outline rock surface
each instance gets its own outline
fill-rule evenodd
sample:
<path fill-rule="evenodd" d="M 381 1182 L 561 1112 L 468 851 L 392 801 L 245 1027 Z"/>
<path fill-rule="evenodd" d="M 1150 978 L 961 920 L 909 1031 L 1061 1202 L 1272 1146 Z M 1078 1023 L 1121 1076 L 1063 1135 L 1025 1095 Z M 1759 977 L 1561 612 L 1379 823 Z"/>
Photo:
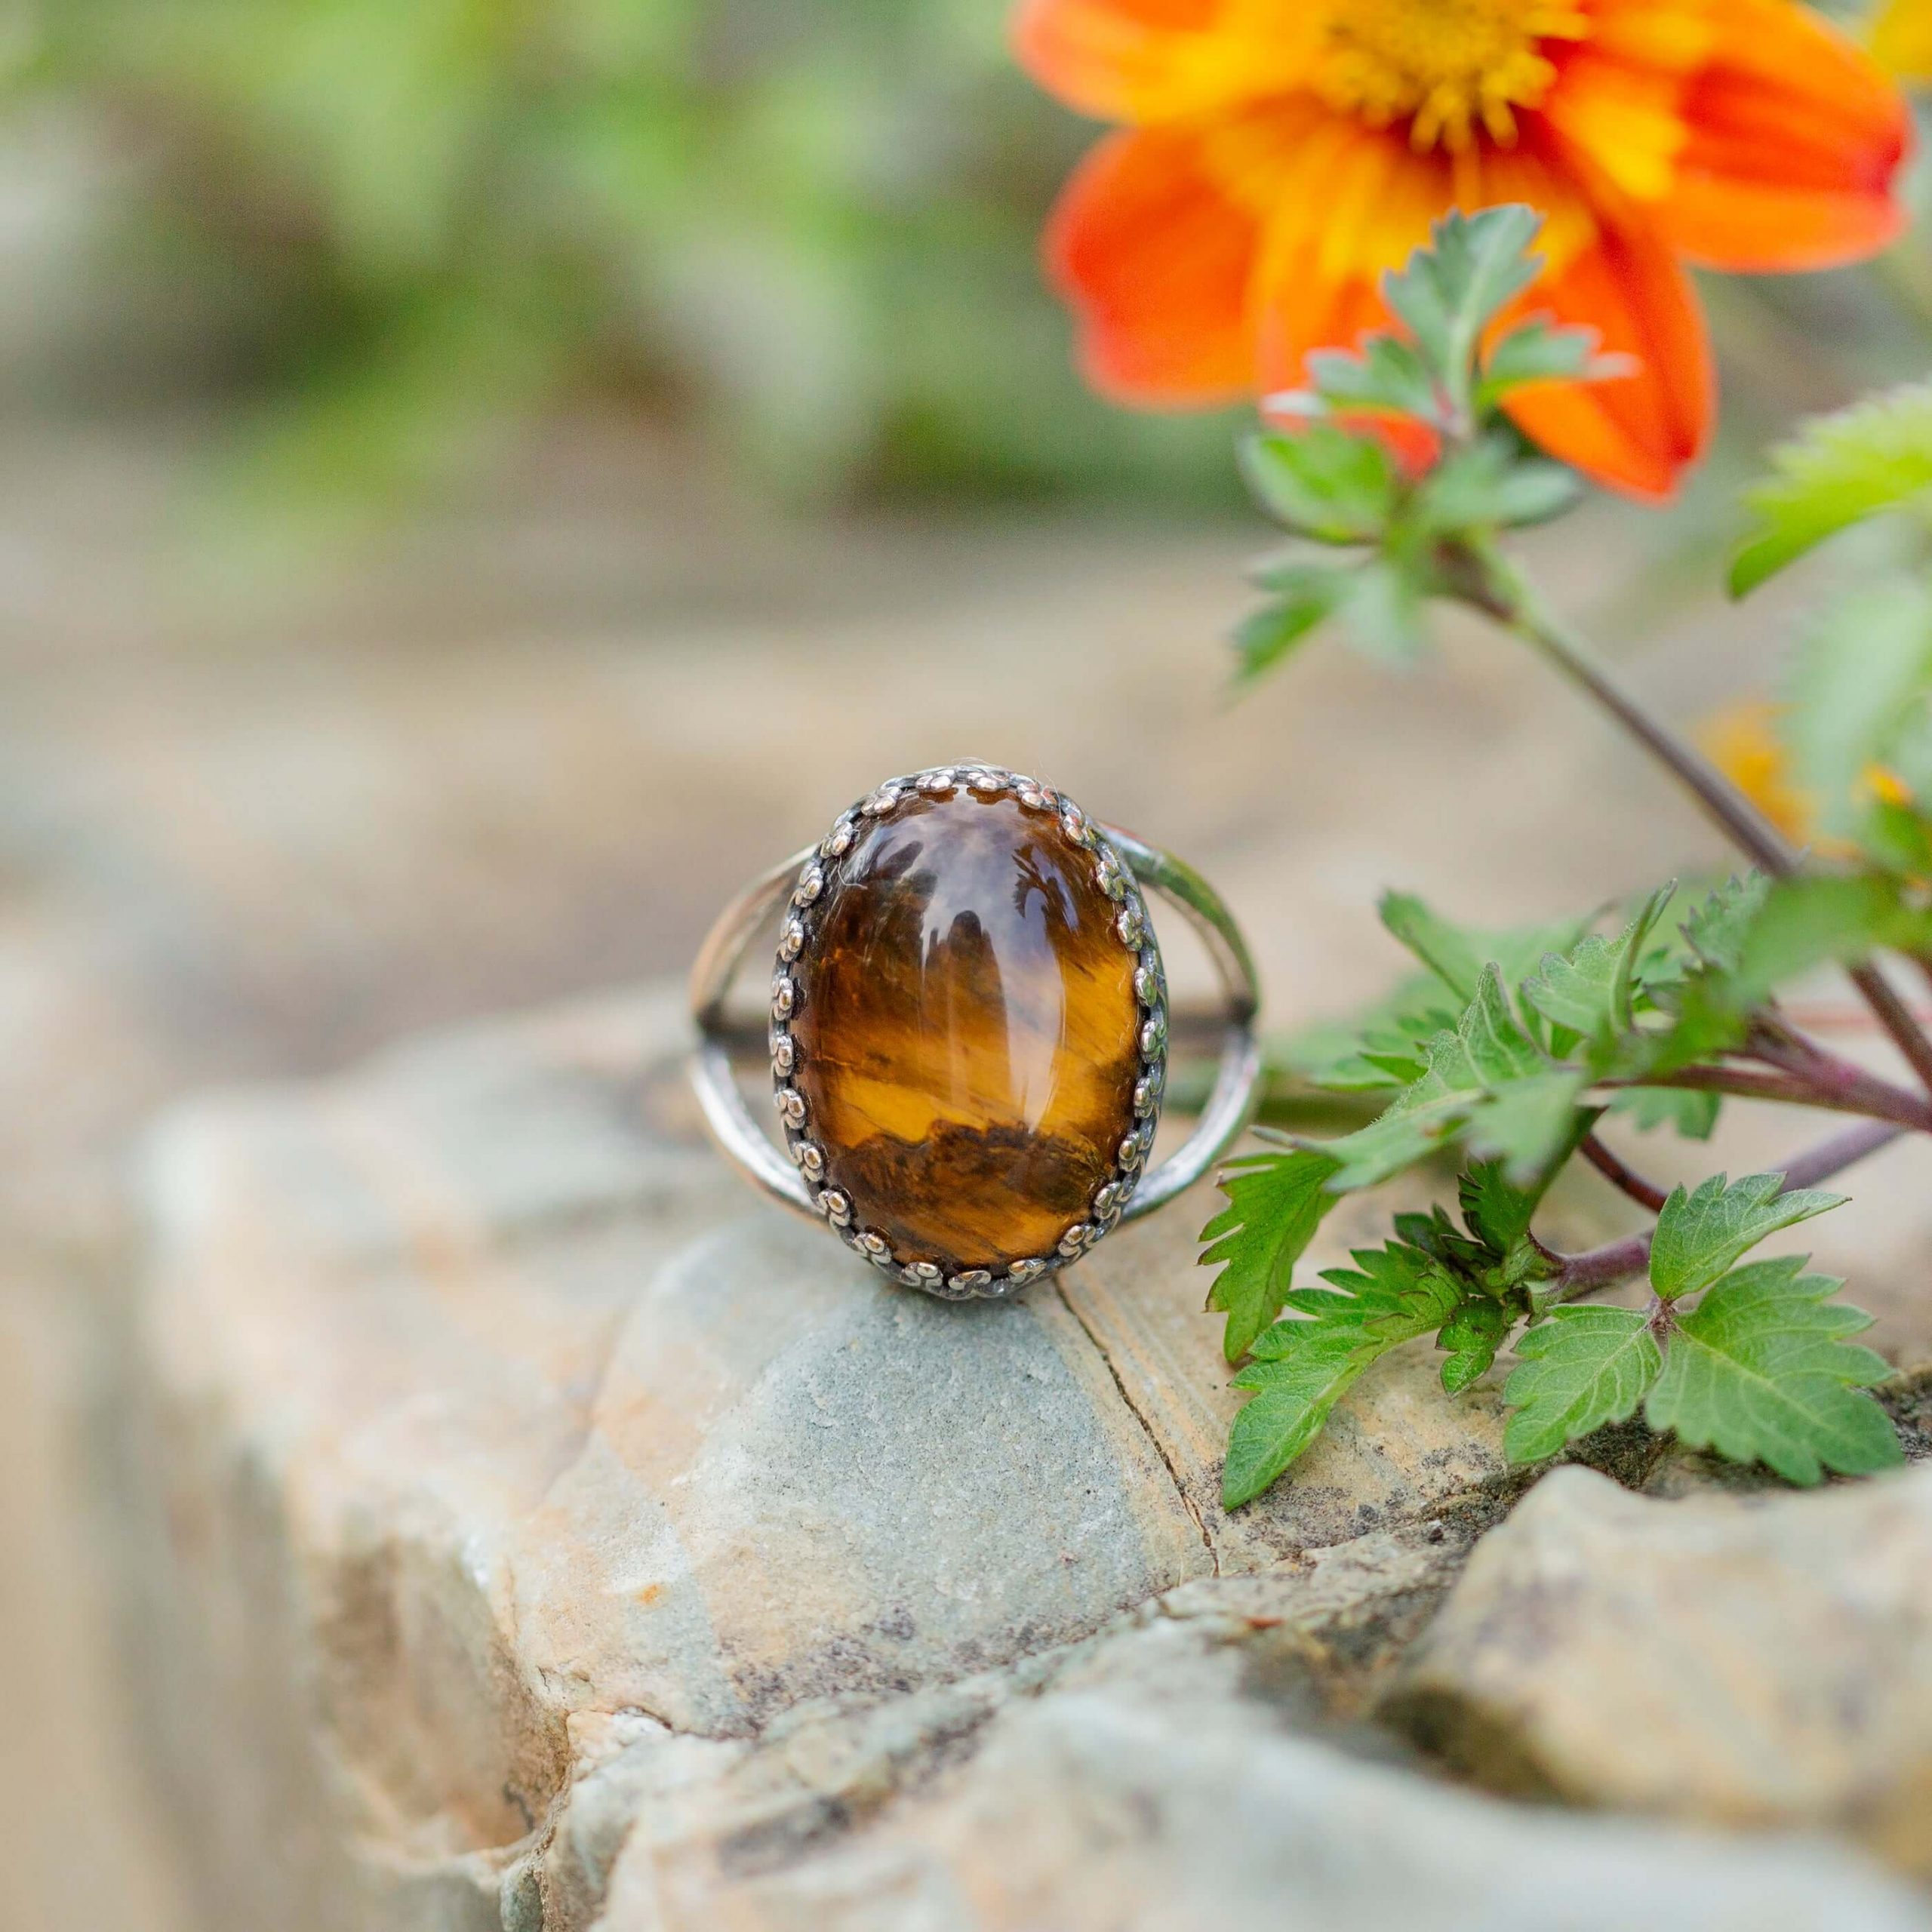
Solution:
<path fill-rule="evenodd" d="M 1633 1495 L 1580 1468 L 1553 1472 L 1486 1541 L 1407 1666 L 1391 1706 L 1411 1730 L 1494 1787 L 1732 1826 L 1835 1825 L 1909 1871 L 1932 1875 L 1932 1467 L 1810 1494 L 1694 1494 L 1665 1502 Z"/>
<path fill-rule="evenodd" d="M 1198 1202 L 1130 1230 L 1023 1303 L 943 1306 L 889 1287 L 813 1226 L 762 1205 L 700 1143 L 682 1081 L 683 1024 L 675 996 L 644 992 L 431 1041 L 333 1083 L 217 1097 L 176 1113 L 151 1143 L 134 1429 L 143 1449 L 150 1722 L 193 1844 L 206 1923 L 325 1932 L 958 1929 L 1285 1926 L 1921 1927 L 1932 1918 L 1849 1852 L 1805 1844 L 1773 1853 L 1640 1825 L 1570 1820 L 1451 1791 L 1370 1721 L 1466 1558 L 1516 1487 L 1500 1465 L 1495 1394 L 1444 1403 L 1426 1353 L 1390 1362 L 1294 1481 L 1232 1521 L 1213 1500 L 1229 1394 L 1192 1263 Z M 1367 1232 L 1341 1214 L 1334 1249 Z"/>

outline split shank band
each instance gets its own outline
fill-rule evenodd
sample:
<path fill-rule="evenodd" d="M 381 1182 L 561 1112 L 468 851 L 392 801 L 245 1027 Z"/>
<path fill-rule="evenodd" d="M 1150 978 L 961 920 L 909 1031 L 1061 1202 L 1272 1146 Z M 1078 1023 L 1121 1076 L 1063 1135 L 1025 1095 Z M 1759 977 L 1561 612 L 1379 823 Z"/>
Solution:
<path fill-rule="evenodd" d="M 1259 1082 L 1256 976 L 1245 941 L 1221 897 L 1188 865 L 1126 832 L 1096 823 L 1054 789 L 996 768 L 973 762 L 891 780 L 842 815 L 826 837 L 753 881 L 725 908 L 701 949 L 691 977 L 695 1089 L 709 1128 L 724 1152 L 771 1196 L 831 1226 L 848 1246 L 904 1284 L 952 1300 L 1009 1295 L 1085 1251 L 1118 1223 L 1161 1208 L 1207 1173 L 1247 1124 Z M 1147 1159 L 1164 1092 L 1168 1027 L 1164 974 L 1141 888 L 1180 912 L 1203 940 L 1223 992 L 1217 1074 L 1192 1134 L 1157 1166 Z M 761 1128 L 735 1076 L 726 999 L 752 943 L 782 910 L 768 1040 L 783 1145 Z M 1029 1014 L 1047 1016 L 1029 1039 Z"/>

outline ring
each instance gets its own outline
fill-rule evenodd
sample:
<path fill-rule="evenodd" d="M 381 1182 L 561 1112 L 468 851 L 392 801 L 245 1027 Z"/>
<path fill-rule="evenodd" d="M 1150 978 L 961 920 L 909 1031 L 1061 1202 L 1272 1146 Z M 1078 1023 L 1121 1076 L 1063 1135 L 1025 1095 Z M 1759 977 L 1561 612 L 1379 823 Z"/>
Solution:
<path fill-rule="evenodd" d="M 1156 1210 L 1205 1174 L 1247 1125 L 1260 1080 L 1257 977 L 1245 941 L 1220 896 L 1181 861 L 1086 814 L 1063 792 L 1000 768 L 971 762 L 891 780 L 839 817 L 826 838 L 752 884 L 721 915 L 694 967 L 691 999 L 699 1039 L 692 1078 L 708 1126 L 724 1152 L 777 1199 L 828 1223 L 848 1245 L 900 1283 L 949 1300 L 1009 1297 L 1085 1253 L 1119 1223 Z M 1192 1134 L 1157 1166 L 1149 1160 L 1165 1093 L 1170 1026 L 1165 973 L 1141 887 L 1184 913 L 1204 940 L 1224 992 L 1217 1075 Z M 751 942 L 782 908 L 768 1041 L 783 1146 L 761 1131 L 735 1078 L 726 997 Z"/>

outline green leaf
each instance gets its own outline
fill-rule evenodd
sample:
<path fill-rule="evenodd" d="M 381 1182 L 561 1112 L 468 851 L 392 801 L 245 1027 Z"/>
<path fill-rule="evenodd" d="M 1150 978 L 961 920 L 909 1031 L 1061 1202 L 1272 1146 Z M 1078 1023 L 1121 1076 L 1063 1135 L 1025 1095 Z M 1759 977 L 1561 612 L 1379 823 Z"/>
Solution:
<path fill-rule="evenodd" d="M 1334 1161 L 1317 1150 L 1294 1149 L 1254 1154 L 1229 1163 L 1219 1183 L 1230 1204 L 1208 1223 L 1200 1238 L 1211 1244 L 1201 1257 L 1202 1265 L 1222 1269 L 1211 1286 L 1207 1306 L 1228 1315 L 1223 1346 L 1228 1361 L 1238 1361 L 1280 1312 L 1291 1287 L 1293 1270 L 1337 1197 L 1326 1186 L 1337 1170 Z"/>
<path fill-rule="evenodd" d="M 1386 552 L 1370 558 L 1346 575 L 1346 595 L 1338 611 L 1352 641 L 1367 655 L 1398 668 L 1413 663 L 1424 651 L 1427 641 L 1423 621 L 1425 589 L 1411 568 Z"/>
<path fill-rule="evenodd" d="M 1312 1023 L 1269 1043 L 1269 1062 L 1318 1087 L 1350 1092 L 1406 1087 L 1425 1071 L 1427 1043 L 1437 1032 L 1454 1027 L 1463 1002 L 1453 1001 L 1432 974 L 1409 975 L 1352 1022 L 1331 1020 Z"/>
<path fill-rule="evenodd" d="M 1772 1234 L 1842 1205 L 1847 1198 L 1819 1190 L 1784 1191 L 1784 1176 L 1770 1172 L 1747 1176 L 1732 1184 L 1721 1174 L 1709 1178 L 1690 1192 L 1681 1185 L 1670 1195 L 1660 1215 L 1650 1258 L 1651 1284 L 1660 1298 L 1669 1302 L 1697 1293 L 1723 1276 L 1749 1249 Z"/>
<path fill-rule="evenodd" d="M 1502 1304 L 1494 1300 L 1477 1300 L 1464 1303 L 1443 1326 L 1437 1337 L 1438 1345 L 1448 1356 L 1441 1371 L 1441 1383 L 1446 1393 L 1454 1395 L 1461 1393 L 1491 1366 L 1513 1322 L 1513 1314 Z"/>
<path fill-rule="evenodd" d="M 1375 1122 L 1324 1147 L 1340 1164 L 1330 1186 L 1338 1192 L 1370 1186 L 1425 1158 L 1446 1140 L 1458 1137 L 1475 1158 L 1501 1158 L 1511 1180 L 1525 1184 L 1561 1157 L 1573 1129 L 1586 1077 L 1580 1070 L 1552 1065 L 1513 1013 L 1494 964 L 1482 968 L 1475 994 L 1454 1033 L 1440 1033 L 1429 1044 L 1427 1069 Z"/>
<path fill-rule="evenodd" d="M 1372 544 L 1380 540 L 1398 506 L 1399 479 L 1393 458 L 1379 438 L 1351 432 L 1331 423 L 1313 422 L 1291 433 L 1263 433 L 1249 438 L 1241 448 L 1242 466 L 1251 487 L 1264 508 L 1287 527 L 1309 538 L 1334 545 Z"/>
<path fill-rule="evenodd" d="M 1635 360 L 1623 355 L 1598 353 L 1601 334 L 1593 329 L 1554 326 L 1548 319 L 1537 316 L 1502 336 L 1486 355 L 1475 395 L 1478 408 L 1491 408 L 1520 387 L 1548 381 L 1601 381 L 1626 377 L 1635 372 Z"/>
<path fill-rule="evenodd" d="M 1352 1267 L 1324 1270 L 1320 1280 L 1327 1285 L 1294 1290 L 1286 1302 L 1294 1315 L 1275 1324 L 1257 1342 L 1254 1352 L 1258 1359 L 1275 1359 L 1297 1349 L 1312 1324 L 1331 1335 L 1346 1330 L 1386 1346 L 1436 1329 L 1454 1312 L 1462 1293 L 1447 1266 L 1426 1246 L 1399 1238 L 1378 1248 L 1352 1251 Z"/>
<path fill-rule="evenodd" d="M 1835 603 L 1803 635 L 1788 685 L 1790 707 L 1781 720 L 1781 734 L 1792 752 L 1794 777 L 1814 803 L 1822 832 L 1857 838 L 1874 802 L 1868 780 L 1873 768 L 1892 765 L 1900 737 L 1923 717 L 1932 687 L 1932 589 L 1917 580 L 1901 576 L 1881 580 Z"/>
<path fill-rule="evenodd" d="M 1312 386 L 1321 401 L 1331 409 L 1386 411 L 1429 420 L 1436 414 L 1438 398 L 1427 369 L 1414 347 L 1400 338 L 1385 333 L 1368 337 L 1358 353 L 1335 350 L 1317 351 L 1306 358 Z"/>
<path fill-rule="evenodd" d="M 1447 537 L 1542 524 L 1573 508 L 1585 494 L 1585 487 L 1577 474 L 1556 463 L 1526 454 L 1515 435 L 1498 433 L 1452 451 L 1426 477 L 1417 493 L 1415 512 L 1429 528 Z"/>
<path fill-rule="evenodd" d="M 1706 964 L 1721 972 L 1734 971 L 1740 962 L 1744 944 L 1769 893 L 1771 882 L 1766 875 L 1754 870 L 1714 890 L 1686 921 L 1683 929 L 1685 943 L 1694 955 Z"/>
<path fill-rule="evenodd" d="M 1737 948 L 1736 963 L 1721 989 L 1733 1012 L 1743 1012 L 1760 1003 L 1780 986 L 1827 963 L 1857 964 L 1884 947 L 1916 954 L 1932 948 L 1932 913 L 1915 902 L 1906 886 L 1897 878 L 1879 875 L 1808 874 L 1778 881 L 1769 891 Z"/>
<path fill-rule="evenodd" d="M 1592 1306 L 1560 1308 L 1518 1339 L 1514 1350 L 1520 1362 L 1505 1383 L 1504 1399 L 1515 1411 L 1506 1427 L 1503 1449 L 1509 1462 L 1519 1465 L 1542 1460 L 1558 1452 L 1567 1442 L 1632 1416 L 1663 1365 L 1663 1355 L 1644 1314 L 1632 1310 Z"/>
<path fill-rule="evenodd" d="M 1794 1484 L 1815 1484 L 1827 1469 L 1846 1475 L 1872 1473 L 1903 1463 L 1898 1439 L 1883 1409 L 1864 1391 L 1890 1374 L 1888 1364 L 1872 1351 L 1843 1340 L 1870 1325 L 1868 1315 L 1829 1299 L 1842 1284 L 1827 1276 L 1803 1274 L 1803 1260 L 1784 1257 L 1741 1267 L 1718 1282 L 1671 1335 L 1665 1365 L 1646 1404 L 1647 1420 L 1693 1447 L 1710 1447 L 1734 1463 L 1761 1462 Z"/>
<path fill-rule="evenodd" d="M 1746 495 L 1760 526 L 1734 562 L 1730 580 L 1733 595 L 1743 596 L 1834 534 L 1876 514 L 1915 505 L 1932 485 L 1932 383 L 1900 388 L 1805 423 L 1795 438 L 1772 454 L 1773 475 Z"/>
<path fill-rule="evenodd" d="M 1278 581 L 1271 587 L 1280 592 L 1276 598 L 1249 615 L 1238 628 L 1232 639 L 1238 657 L 1237 678 L 1242 685 L 1251 682 L 1278 664 L 1332 615 L 1346 594 L 1346 580 L 1334 569 L 1311 565 L 1301 566 L 1299 575 L 1292 581 Z"/>
<path fill-rule="evenodd" d="M 1386 929 L 1438 977 L 1463 1006 L 1475 996 L 1484 966 L 1494 963 L 1506 983 L 1515 985 L 1531 973 L 1546 952 L 1566 951 L 1577 943 L 1586 922 L 1575 920 L 1497 931 L 1459 925 L 1438 913 L 1414 895 L 1389 891 L 1380 902 L 1379 913 Z"/>
<path fill-rule="evenodd" d="M 1541 259 L 1527 254 L 1542 226 L 1541 217 L 1530 207 L 1509 204 L 1469 215 L 1454 212 L 1433 226 L 1429 248 L 1416 251 L 1403 270 L 1386 278 L 1383 293 L 1390 308 L 1410 328 L 1424 362 L 1453 397 L 1467 399 L 1476 346 L 1487 325 L 1509 301 L 1532 284 L 1541 271 Z"/>
<path fill-rule="evenodd" d="M 1473 1164 L 1459 1179 L 1459 1198 L 1463 1217 L 1471 1232 L 1497 1256 L 1507 1256 L 1527 1234 L 1544 1189 L 1520 1187 L 1510 1181 L 1500 1161 Z"/>
<path fill-rule="evenodd" d="M 1638 965 L 1651 934 L 1675 891 L 1675 882 L 1655 893 L 1614 941 L 1594 934 L 1586 937 L 1567 955 L 1552 954 L 1544 958 L 1540 972 L 1524 986 L 1524 999 L 1546 1018 L 1588 1041 L 1629 1031 L 1635 1023 L 1635 1000 Z"/>
<path fill-rule="evenodd" d="M 1251 1392 L 1252 1398 L 1235 1417 L 1223 1475 L 1223 1506 L 1229 1511 L 1247 1503 L 1269 1487 L 1318 1435 L 1337 1403 L 1379 1352 L 1337 1336 L 1312 1339 L 1291 1356 L 1253 1364 L 1235 1379 L 1235 1386 Z"/>
<path fill-rule="evenodd" d="M 1460 1292 L 1440 1263 L 1422 1250 L 1393 1242 L 1384 1248 L 1355 1253 L 1355 1269 L 1329 1270 L 1322 1278 L 1331 1287 L 1294 1291 L 1287 1299 L 1297 1315 L 1275 1323 L 1257 1340 L 1254 1361 L 1235 1379 L 1234 1386 L 1254 1395 L 1235 1419 L 1223 1475 L 1223 1504 L 1231 1510 L 1251 1500 L 1273 1483 L 1318 1435 L 1338 1400 L 1374 1360 L 1399 1343 L 1439 1328 L 1454 1311 Z"/>

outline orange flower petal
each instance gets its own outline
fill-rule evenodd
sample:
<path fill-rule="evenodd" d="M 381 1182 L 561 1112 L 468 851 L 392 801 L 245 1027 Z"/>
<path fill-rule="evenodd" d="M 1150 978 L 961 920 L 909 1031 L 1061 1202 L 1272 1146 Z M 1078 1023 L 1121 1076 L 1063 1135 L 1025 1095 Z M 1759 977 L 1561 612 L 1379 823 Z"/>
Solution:
<path fill-rule="evenodd" d="M 1456 204 L 1455 166 L 1444 152 L 1418 154 L 1405 141 L 1306 101 L 1251 122 L 1240 143 L 1219 143 L 1216 158 L 1244 180 L 1269 186 L 1270 212 L 1253 296 L 1259 379 L 1264 390 L 1294 388 L 1304 383 L 1306 357 L 1314 349 L 1353 346 L 1364 333 L 1390 325 L 1381 288 L 1384 276 L 1428 242 L 1431 225 Z"/>
<path fill-rule="evenodd" d="M 1704 322 L 1689 281 L 1652 220 L 1585 158 L 1531 141 L 1519 151 L 1491 156 L 1484 186 L 1491 201 L 1527 200 L 1545 211 L 1548 220 L 1541 243 L 1550 264 L 1543 278 L 1517 304 L 1521 313 L 1548 312 L 1559 323 L 1595 328 L 1605 351 L 1634 357 L 1636 374 L 1598 383 L 1538 385 L 1512 398 L 1509 412 L 1522 429 L 1548 451 L 1609 485 L 1642 497 L 1668 495 L 1682 469 L 1700 457 L 1709 441 L 1714 411 L 1714 382 Z"/>
<path fill-rule="evenodd" d="M 1105 394 L 1146 404 L 1195 404 L 1230 400 L 1252 391 L 1255 362 L 1246 304 L 1261 231 L 1255 214 L 1231 197 L 1209 165 L 1205 137 L 1200 130 L 1155 128 L 1118 134 L 1100 143 L 1067 184 L 1050 223 L 1044 241 L 1050 274 L 1081 320 L 1082 363 L 1089 380 Z"/>
<path fill-rule="evenodd" d="M 1637 201 L 1655 204 L 1670 245 L 1703 265 L 1739 272 L 1820 269 L 1865 257 L 1887 245 L 1903 225 L 1892 186 L 1910 143 L 1909 121 L 1903 102 L 1870 57 L 1795 0 L 1605 0 L 1593 40 L 1567 62 L 1545 111 L 1568 143 L 1587 151 L 1607 176 Z"/>
<path fill-rule="evenodd" d="M 1298 0 L 1023 0 L 1013 26 L 1015 51 L 1022 64 L 1046 88 L 1067 103 L 1097 118 L 1140 124 L 1169 121 L 1291 90 L 1304 77 L 1318 44 L 1318 23 Z"/>

